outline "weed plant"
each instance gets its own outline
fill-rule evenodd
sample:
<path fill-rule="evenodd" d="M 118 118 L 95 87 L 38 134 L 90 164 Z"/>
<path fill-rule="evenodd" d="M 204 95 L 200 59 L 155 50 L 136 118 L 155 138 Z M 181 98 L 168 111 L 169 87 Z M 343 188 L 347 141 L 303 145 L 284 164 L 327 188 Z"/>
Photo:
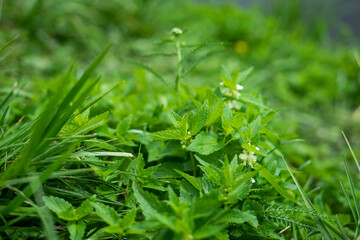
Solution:
<path fill-rule="evenodd" d="M 62 2 L 37 0 L 22 4 L 18 1 L 3 2 L 5 27 L 1 40 L 6 43 L 0 48 L 2 71 L 0 107 L 0 236 L 4 239 L 270 239 L 357 239 L 359 235 L 358 177 L 349 165 L 360 166 L 348 140 L 338 142 L 339 126 L 350 132 L 350 142 L 355 142 L 358 102 L 358 64 L 342 46 L 331 51 L 302 36 L 301 23 L 293 32 L 279 30 L 280 20 L 271 17 L 265 18 L 255 8 L 246 11 L 226 5 L 182 4 L 136 1 L 129 5 L 126 1 Z M 72 65 L 66 73 L 50 82 L 49 77 L 61 73 L 74 57 L 83 60 L 94 56 L 109 38 L 116 42 L 111 49 L 107 48 L 88 67 Z M 325 164 L 318 159 L 329 155 L 333 161 L 346 142 L 352 154 L 346 153 L 344 171 L 339 170 L 338 163 Z M 190 21 L 176 9 L 183 9 L 200 21 Z M 26 14 L 15 15 L 14 8 L 22 8 Z M 103 80 L 94 76 L 93 71 L 99 72 L 106 76 Z M 317 142 L 332 137 L 331 145 Z M 298 138 L 295 132 L 309 140 L 310 144 Z M 332 118 L 332 123 L 324 124 L 323 118 Z M 187 31 L 173 26 L 188 26 Z M 208 31 L 196 31 L 200 25 Z M 282 112 L 282 106 L 294 109 Z M 154 18 L 147 12 L 155 10 Z M 144 37 L 156 39 L 156 44 Z M 347 162 L 351 155 L 355 162 Z M 288 44 L 279 48 L 286 39 Z M 119 61 L 119 56 L 127 56 Z"/>

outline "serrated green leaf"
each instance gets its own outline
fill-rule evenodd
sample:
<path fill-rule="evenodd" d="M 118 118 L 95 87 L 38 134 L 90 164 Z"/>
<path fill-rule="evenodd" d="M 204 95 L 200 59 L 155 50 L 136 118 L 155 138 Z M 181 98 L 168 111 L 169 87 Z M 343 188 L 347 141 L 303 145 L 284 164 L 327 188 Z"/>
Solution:
<path fill-rule="evenodd" d="M 218 119 L 222 114 L 224 107 L 224 102 L 221 100 L 220 100 L 217 102 L 210 108 L 206 123 L 206 126 L 209 126 L 218 120 Z"/>
<path fill-rule="evenodd" d="M 252 226 L 257 227 L 259 223 L 258 222 L 257 217 L 254 215 L 249 211 L 247 211 L 243 212 L 237 209 L 230 209 L 218 219 L 214 222 L 219 223 L 229 223 L 242 224 L 245 222 L 247 222 L 251 224 Z"/>
<path fill-rule="evenodd" d="M 197 189 L 200 191 L 202 190 L 202 187 L 200 179 L 197 178 L 189 175 L 176 169 L 173 170 L 183 177 L 191 184 Z"/>
<path fill-rule="evenodd" d="M 194 234 L 193 235 L 195 239 L 201 239 L 208 238 L 212 236 L 213 236 L 219 232 L 220 232 L 227 226 L 221 225 L 203 225 L 203 226 L 196 230 Z"/>
<path fill-rule="evenodd" d="M 182 118 L 176 113 L 172 110 L 170 110 L 170 121 L 172 125 L 176 128 L 180 128 L 180 126 Z"/>
<path fill-rule="evenodd" d="M 175 223 L 176 220 L 174 216 L 170 215 L 166 215 L 163 213 L 167 208 L 153 195 L 147 192 L 136 186 L 135 182 L 133 185 L 133 189 L 135 197 L 138 203 L 139 203 L 144 215 L 147 219 L 157 220 L 160 223 L 168 227 L 174 231 L 178 231 Z"/>
<path fill-rule="evenodd" d="M 96 212 L 97 215 L 104 221 L 111 226 L 117 226 L 120 220 L 120 217 L 116 210 L 110 206 L 106 205 L 102 203 L 96 202 L 91 202 L 92 206 L 95 208 Z"/>
<path fill-rule="evenodd" d="M 82 203 L 76 210 L 76 213 L 75 213 L 78 219 L 80 219 L 91 213 L 93 210 L 93 208 L 91 204 L 92 201 L 89 199 L 88 199 L 83 202 Z"/>
<path fill-rule="evenodd" d="M 178 129 L 174 129 L 170 130 L 166 130 L 150 133 L 150 136 L 155 140 L 161 141 L 172 140 L 184 140 L 186 136 L 185 137 L 184 132 Z"/>
<path fill-rule="evenodd" d="M 236 78 L 235 81 L 233 80 L 231 75 L 229 71 L 223 66 L 222 65 L 221 71 L 221 75 L 220 75 L 224 85 L 226 87 L 233 90 L 236 90 Z"/>
<path fill-rule="evenodd" d="M 207 121 L 207 119 L 209 112 L 208 108 L 208 104 L 206 101 L 202 106 L 200 110 L 194 115 L 189 119 L 189 123 L 190 127 L 189 129 L 191 137 L 192 136 L 196 135 L 205 125 Z"/>
<path fill-rule="evenodd" d="M 204 161 L 197 156 L 194 157 L 200 162 L 201 166 L 199 166 L 205 174 L 207 178 L 215 183 L 220 186 L 222 185 L 222 170 L 216 166 L 208 163 Z"/>
<path fill-rule="evenodd" d="M 86 227 L 85 221 L 81 220 L 76 223 L 77 222 L 73 221 L 68 222 L 67 227 L 70 234 L 70 239 L 73 240 L 82 240 L 85 233 Z"/>
<path fill-rule="evenodd" d="M 248 181 L 238 186 L 232 190 L 229 194 L 228 202 L 236 202 L 245 198 L 249 193 L 252 185 L 251 181 Z"/>
<path fill-rule="evenodd" d="M 118 137 L 125 135 L 130 128 L 130 127 L 132 120 L 132 115 L 130 115 L 126 117 L 119 122 L 116 128 L 116 133 Z"/>
<path fill-rule="evenodd" d="M 61 130 L 59 134 L 62 135 L 75 135 L 84 134 L 101 125 L 104 123 L 110 112 L 106 112 L 96 116 L 90 119 L 88 119 L 89 110 L 87 110 L 80 114 L 77 114 L 74 119 L 70 122 L 65 124 Z"/>
<path fill-rule="evenodd" d="M 49 209 L 57 214 L 69 210 L 73 211 L 74 209 L 72 205 L 70 203 L 63 199 L 57 197 L 51 196 L 49 197 L 45 196 L 44 195 L 43 200 L 45 204 Z"/>
<path fill-rule="evenodd" d="M 186 148 L 186 150 L 196 152 L 202 155 L 208 155 L 223 148 L 224 144 L 223 142 L 218 142 L 218 135 L 215 133 L 201 133 L 196 136 L 196 137 L 192 143 Z"/>
<path fill-rule="evenodd" d="M 251 95 L 247 94 L 242 94 L 238 100 L 247 104 L 251 104 L 259 107 L 262 108 L 272 111 L 274 111 L 274 110 L 263 104 L 263 102 L 257 98 Z"/>
<path fill-rule="evenodd" d="M 136 211 L 137 213 L 136 209 L 135 209 L 128 211 L 121 221 L 120 221 L 119 225 L 121 228 L 125 230 L 129 228 L 130 226 L 134 224 L 136 216 Z"/>
<path fill-rule="evenodd" d="M 251 67 L 243 71 L 238 71 L 235 77 L 237 83 L 240 84 L 244 81 L 253 70 L 253 67 Z"/>
<path fill-rule="evenodd" d="M 290 194 L 283 190 L 283 189 L 278 183 L 280 180 L 269 172 L 266 168 L 259 164 L 254 165 L 254 169 L 264 177 L 275 189 L 281 195 L 285 198 L 291 201 L 296 202 L 293 196 L 290 195 Z"/>

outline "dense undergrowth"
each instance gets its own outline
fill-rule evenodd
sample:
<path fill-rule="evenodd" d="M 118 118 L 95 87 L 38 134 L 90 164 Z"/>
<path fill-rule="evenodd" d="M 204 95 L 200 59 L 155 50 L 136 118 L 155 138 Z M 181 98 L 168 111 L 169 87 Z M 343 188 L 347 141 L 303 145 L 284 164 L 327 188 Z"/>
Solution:
<path fill-rule="evenodd" d="M 359 53 L 340 42 L 326 43 L 327 36 L 305 26 L 299 18 L 290 30 L 284 21 L 275 15 L 264 16 L 257 8 L 244 10 L 231 4 L 180 3 L 156 1 L 69 1 L 38 1 L 4 1 L 2 15 L 1 55 L 0 148 L 1 169 L 0 182 L 0 236 L 6 239 L 261 239 L 356 239 L 359 235 L 359 165 L 350 144 L 359 146 Z M 341 134 L 343 129 L 350 142 Z M 104 48 L 111 41 L 113 46 Z"/>

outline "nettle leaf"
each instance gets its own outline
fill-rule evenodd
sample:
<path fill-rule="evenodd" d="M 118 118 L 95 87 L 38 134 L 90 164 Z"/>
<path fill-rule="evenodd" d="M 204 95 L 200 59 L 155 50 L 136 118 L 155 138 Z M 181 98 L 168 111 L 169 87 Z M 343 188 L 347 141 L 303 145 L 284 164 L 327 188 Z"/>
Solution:
<path fill-rule="evenodd" d="M 250 192 L 251 186 L 252 186 L 252 182 L 250 181 L 248 181 L 238 186 L 229 193 L 228 203 L 229 202 L 236 202 L 245 198 Z"/>
<path fill-rule="evenodd" d="M 265 109 L 272 111 L 274 111 L 274 110 L 270 108 L 263 103 L 261 99 L 257 98 L 252 95 L 244 93 L 243 93 L 238 100 L 246 104 L 251 104 L 259 107 Z"/>
<path fill-rule="evenodd" d="M 116 210 L 110 206 L 97 202 L 93 202 L 92 205 L 95 209 L 96 210 L 96 214 L 104 221 L 111 226 L 117 226 L 120 221 L 120 217 Z"/>
<path fill-rule="evenodd" d="M 264 125 L 261 125 L 261 116 L 258 116 L 255 120 L 250 123 L 251 134 L 250 139 L 253 139 L 259 132 L 262 127 L 264 127 Z"/>
<path fill-rule="evenodd" d="M 254 215 L 249 211 L 247 211 L 243 212 L 237 209 L 229 209 L 229 210 L 224 213 L 226 214 L 221 215 L 221 217 L 214 222 L 219 223 L 229 223 L 242 224 L 245 222 L 247 222 L 251 224 L 252 226 L 257 227 L 259 224 L 256 216 Z"/>
<path fill-rule="evenodd" d="M 202 155 L 208 155 L 223 148 L 224 144 L 223 142 L 218 142 L 218 135 L 215 133 L 201 133 L 196 136 L 194 140 L 186 149 L 186 150 L 196 152 Z"/>
<path fill-rule="evenodd" d="M 223 82 L 223 85 L 228 88 L 232 90 L 236 90 L 236 79 L 233 79 L 229 71 L 223 66 L 222 65 L 221 71 L 221 75 L 220 75 Z"/>
<path fill-rule="evenodd" d="M 208 217 L 215 213 L 219 211 L 219 209 L 222 205 L 222 201 L 220 199 L 221 197 L 219 191 L 212 191 L 211 193 L 204 195 L 203 195 L 199 198 L 197 198 L 195 202 L 192 206 L 194 208 L 193 213 L 193 217 L 194 219 Z"/>
<path fill-rule="evenodd" d="M 58 215 L 59 218 L 69 221 L 77 221 L 84 217 L 92 212 L 91 199 L 88 199 L 83 202 L 79 207 L 79 208 L 75 210 L 73 206 L 70 203 L 63 199 L 57 197 L 49 196 L 51 197 L 44 196 L 43 199 L 47 207 Z"/>
<path fill-rule="evenodd" d="M 68 222 L 67 227 L 70 234 L 70 239 L 73 240 L 82 240 L 85 233 L 86 227 L 85 221 L 81 220 L 77 222 L 73 221 Z"/>
<path fill-rule="evenodd" d="M 287 192 L 279 185 L 280 179 L 273 175 L 263 166 L 259 164 L 254 165 L 254 169 L 264 177 L 275 189 L 281 195 L 285 198 L 291 201 L 296 202 L 293 196 L 291 195 Z"/>
<path fill-rule="evenodd" d="M 174 171 L 181 175 L 183 177 L 192 185 L 197 189 L 200 191 L 202 190 L 202 185 L 200 179 L 197 178 L 189 175 L 176 169 L 174 169 Z"/>
<path fill-rule="evenodd" d="M 196 230 L 194 234 L 193 235 L 195 239 L 201 239 L 208 238 L 215 235 L 223 230 L 226 226 L 222 225 L 203 225 L 203 226 Z"/>
<path fill-rule="evenodd" d="M 184 137 L 184 132 L 179 129 L 168 129 L 170 130 L 166 130 L 150 133 L 150 136 L 155 140 L 161 141 L 172 140 L 183 140 L 187 137 L 185 135 Z"/>
<path fill-rule="evenodd" d="M 134 183 L 133 185 L 133 189 L 135 197 L 141 208 L 145 217 L 148 219 L 156 220 L 160 223 L 168 227 L 174 231 L 178 231 L 175 223 L 176 220 L 173 214 L 164 214 L 168 211 L 168 207 L 158 200 L 154 195 L 149 193 L 145 191 L 140 188 Z"/>
<path fill-rule="evenodd" d="M 207 121 L 208 113 L 209 115 L 208 105 L 207 100 L 202 106 L 200 110 L 194 115 L 189 119 L 189 123 L 190 127 L 189 132 L 190 130 L 190 135 L 193 136 L 197 134 L 205 125 Z"/>
<path fill-rule="evenodd" d="M 130 115 L 129 115 L 119 122 L 116 128 L 116 132 L 117 136 L 121 136 L 125 135 L 130 128 L 131 123 L 132 121 L 132 117 L 134 116 Z"/>
<path fill-rule="evenodd" d="M 136 211 L 137 213 L 136 209 L 133 209 L 126 213 L 126 214 L 120 222 L 119 225 L 122 229 L 126 229 L 133 225 L 135 221 L 136 215 Z"/>
<path fill-rule="evenodd" d="M 180 128 L 181 121 L 182 119 L 179 115 L 172 110 L 170 110 L 170 118 L 169 116 L 171 124 L 176 128 Z"/>
<path fill-rule="evenodd" d="M 59 214 L 62 212 L 69 210 L 73 211 L 74 209 L 72 205 L 70 203 L 63 199 L 57 197 L 51 196 L 49 197 L 45 196 L 44 195 L 43 200 L 45 204 L 49 209 L 57 214 Z"/>
<path fill-rule="evenodd" d="M 195 104 L 195 105 L 199 110 L 202 106 L 202 103 L 196 99 L 194 97 L 190 96 L 191 101 Z"/>
<path fill-rule="evenodd" d="M 82 203 L 76 210 L 75 213 L 78 219 L 80 219 L 91 213 L 93 210 L 92 203 L 91 205 L 92 201 L 91 199 L 88 199 L 83 202 Z"/>
<path fill-rule="evenodd" d="M 89 113 L 89 109 L 83 112 L 83 113 L 76 115 L 74 119 L 68 123 L 65 124 L 61 130 L 59 134 L 60 135 L 73 135 L 84 134 L 99 126 L 103 124 L 107 118 L 109 114 L 109 112 L 105 112 L 101 114 L 89 119 L 88 117 Z"/>
<path fill-rule="evenodd" d="M 214 105 L 213 104 L 209 111 L 208 117 L 206 122 L 206 126 L 209 126 L 217 121 L 222 114 L 224 107 L 224 102 L 222 100 L 218 100 Z"/>
<path fill-rule="evenodd" d="M 241 84 L 248 76 L 253 70 L 253 67 L 251 67 L 243 71 L 238 70 L 235 76 L 236 82 L 239 84 Z"/>
<path fill-rule="evenodd" d="M 208 163 L 204 161 L 197 156 L 195 156 L 201 165 L 199 167 L 205 174 L 207 178 L 220 186 L 222 185 L 222 170 L 216 166 Z"/>

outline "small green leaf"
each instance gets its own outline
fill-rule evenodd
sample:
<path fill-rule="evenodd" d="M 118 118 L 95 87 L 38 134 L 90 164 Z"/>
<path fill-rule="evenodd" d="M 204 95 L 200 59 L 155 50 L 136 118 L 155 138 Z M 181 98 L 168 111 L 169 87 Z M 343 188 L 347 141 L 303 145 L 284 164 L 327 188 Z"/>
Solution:
<path fill-rule="evenodd" d="M 93 208 L 91 204 L 91 199 L 89 199 L 85 200 L 76 210 L 76 213 L 75 213 L 78 219 L 80 219 L 91 213 L 93 210 Z"/>
<path fill-rule="evenodd" d="M 217 218 L 216 223 L 227 223 L 244 224 L 242 223 L 247 222 L 249 223 L 255 227 L 257 227 L 259 223 L 258 222 L 256 216 L 251 213 L 252 212 L 248 211 L 243 212 L 237 209 L 230 209 L 218 219 Z"/>
<path fill-rule="evenodd" d="M 155 220 L 164 225 L 168 227 L 174 231 L 178 231 L 175 223 L 175 218 L 174 216 L 170 216 L 167 214 L 163 214 L 163 210 L 164 212 L 166 210 L 166 206 L 159 201 L 154 195 L 147 192 L 143 190 L 134 183 L 133 185 L 133 189 L 135 197 L 138 203 L 139 203 L 145 217 L 149 219 Z"/>
<path fill-rule="evenodd" d="M 237 83 L 240 84 L 245 80 L 252 71 L 253 69 L 253 67 L 251 67 L 243 71 L 238 71 L 235 78 Z"/>
<path fill-rule="evenodd" d="M 224 66 L 222 66 L 221 71 L 221 75 L 220 75 L 223 82 L 224 86 L 232 90 L 236 90 L 236 81 L 233 81 L 233 80 L 230 73 L 229 72 Z"/>
<path fill-rule="evenodd" d="M 170 121 L 175 128 L 180 128 L 180 124 L 182 119 L 179 115 L 172 110 L 170 110 Z"/>
<path fill-rule="evenodd" d="M 73 240 L 82 240 L 85 233 L 86 225 L 84 221 L 82 220 L 81 220 L 76 223 L 77 222 L 73 221 L 68 222 L 67 227 L 70 234 L 70 239 Z"/>
<path fill-rule="evenodd" d="M 63 199 L 57 197 L 51 196 L 50 197 L 44 196 L 43 199 L 45 204 L 49 209 L 57 214 L 69 210 L 73 211 L 74 209 L 72 205 L 70 203 Z"/>
<path fill-rule="evenodd" d="M 121 136 L 125 135 L 130 128 L 130 127 L 132 120 L 132 115 L 130 115 L 126 117 L 119 122 L 116 128 L 116 132 L 117 136 Z"/>
<path fill-rule="evenodd" d="M 107 205 L 97 202 L 93 202 L 92 205 L 95 208 L 96 212 L 96 213 L 100 218 L 111 226 L 117 226 L 120 220 L 120 216 L 119 215 L 115 209 Z"/>
<path fill-rule="evenodd" d="M 218 142 L 218 135 L 215 133 L 201 133 L 196 136 L 196 137 L 192 143 L 186 148 L 186 150 L 196 152 L 202 155 L 208 155 L 214 152 L 219 150 L 224 146 L 224 142 Z"/>
<path fill-rule="evenodd" d="M 137 213 L 136 209 L 135 209 L 128 211 L 121 221 L 120 222 L 119 226 L 123 229 L 125 230 L 129 228 L 130 226 L 134 224 L 136 216 L 136 211 Z"/>
<path fill-rule="evenodd" d="M 215 123 L 222 114 L 224 107 L 224 102 L 221 100 L 219 100 L 210 108 L 206 123 L 206 126 L 210 126 L 211 124 Z"/>
<path fill-rule="evenodd" d="M 173 170 L 177 172 L 177 173 L 183 177 L 197 189 L 200 191 L 202 190 L 202 185 L 200 179 L 197 178 L 189 175 L 176 169 Z"/>
<path fill-rule="evenodd" d="M 193 136 L 197 134 L 205 125 L 206 124 L 209 111 L 208 108 L 208 104 L 206 101 L 202 106 L 200 110 L 196 114 L 192 116 L 189 120 L 190 129 L 189 129 L 191 136 Z"/>
<path fill-rule="evenodd" d="M 264 177 L 276 190 L 281 195 L 285 198 L 291 201 L 296 202 L 293 196 L 292 196 L 283 189 L 278 183 L 280 180 L 269 172 L 266 168 L 259 164 L 254 165 L 254 169 Z"/>
<path fill-rule="evenodd" d="M 216 234 L 224 229 L 227 226 L 221 225 L 203 225 L 203 226 L 196 230 L 194 234 L 194 239 L 201 239 L 208 238 L 215 235 Z"/>
<path fill-rule="evenodd" d="M 165 130 L 151 133 L 150 135 L 154 140 L 163 141 L 176 139 L 177 140 L 184 140 L 185 138 L 184 134 L 181 130 L 177 129 L 171 129 L 169 130 Z"/>

